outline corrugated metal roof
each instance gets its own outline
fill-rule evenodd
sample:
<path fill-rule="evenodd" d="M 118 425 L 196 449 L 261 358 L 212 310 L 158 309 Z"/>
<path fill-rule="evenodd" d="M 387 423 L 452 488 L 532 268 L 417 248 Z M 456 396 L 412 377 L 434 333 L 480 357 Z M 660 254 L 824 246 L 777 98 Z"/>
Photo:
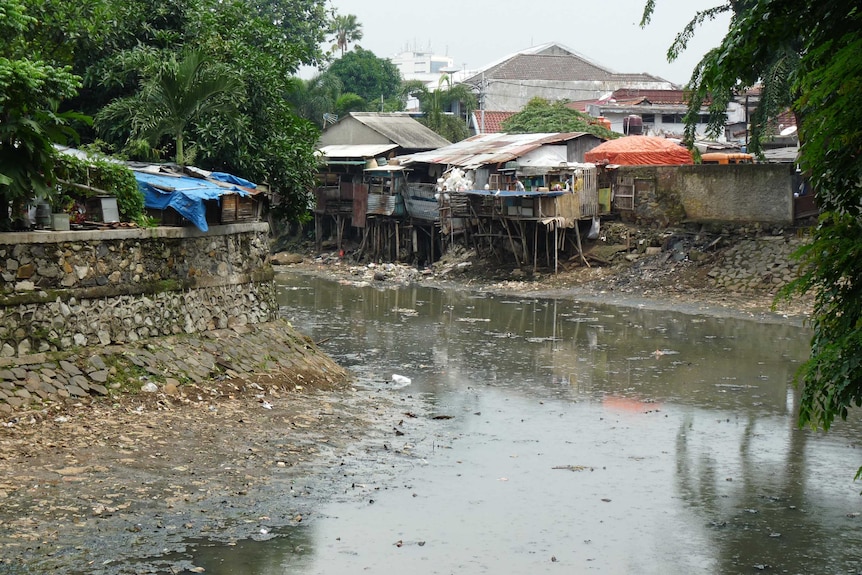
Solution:
<path fill-rule="evenodd" d="M 335 158 L 359 158 L 363 159 L 374 158 L 384 154 L 398 147 L 398 144 L 359 144 L 355 145 L 330 145 L 322 147 L 320 150 L 326 159 Z"/>
<path fill-rule="evenodd" d="M 408 115 L 396 113 L 351 112 L 350 116 L 406 150 L 425 150 L 434 149 L 449 145 L 449 141 L 420 123 Z"/>
<path fill-rule="evenodd" d="M 424 163 L 450 165 L 474 168 L 484 165 L 504 163 L 515 159 L 545 144 L 566 142 L 588 134 L 583 132 L 573 132 L 569 133 L 509 134 L 503 133 L 481 134 L 442 148 L 401 157 L 401 163 Z"/>

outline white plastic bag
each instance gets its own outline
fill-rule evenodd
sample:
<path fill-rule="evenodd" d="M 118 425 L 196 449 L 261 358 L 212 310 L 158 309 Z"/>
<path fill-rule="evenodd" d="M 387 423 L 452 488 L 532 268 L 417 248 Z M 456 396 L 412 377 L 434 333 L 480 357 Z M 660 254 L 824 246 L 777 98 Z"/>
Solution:
<path fill-rule="evenodd" d="M 600 219 L 597 217 L 593 217 L 592 223 L 589 232 L 587 236 L 588 239 L 593 240 L 597 239 L 599 235 L 600 231 Z"/>

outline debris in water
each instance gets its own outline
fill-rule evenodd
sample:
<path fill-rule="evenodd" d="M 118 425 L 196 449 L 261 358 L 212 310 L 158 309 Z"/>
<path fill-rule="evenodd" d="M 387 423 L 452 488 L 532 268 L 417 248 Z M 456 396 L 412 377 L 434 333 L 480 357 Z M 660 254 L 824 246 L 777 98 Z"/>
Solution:
<path fill-rule="evenodd" d="M 406 386 L 411 384 L 412 382 L 410 378 L 402 375 L 397 374 L 393 374 L 391 378 L 392 383 L 402 387 Z"/>
<path fill-rule="evenodd" d="M 559 466 L 555 466 L 551 469 L 560 470 L 567 470 L 575 472 L 579 471 L 583 471 L 588 469 L 592 471 L 594 469 L 591 467 L 580 465 L 561 465 Z"/>

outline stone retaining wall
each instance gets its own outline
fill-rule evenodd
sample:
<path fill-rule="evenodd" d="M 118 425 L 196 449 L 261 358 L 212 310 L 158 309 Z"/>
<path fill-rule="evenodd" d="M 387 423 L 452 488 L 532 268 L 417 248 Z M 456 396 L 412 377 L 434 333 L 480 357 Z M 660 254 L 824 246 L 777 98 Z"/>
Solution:
<path fill-rule="evenodd" d="M 122 229 L 94 231 L 8 233 L 0 235 L 0 357 L 25 356 L 32 353 L 67 350 L 77 346 L 106 345 L 131 342 L 153 336 L 195 332 L 270 321 L 278 315 L 272 271 L 267 261 L 269 250 L 268 225 L 262 222 L 212 227 L 205 233 L 193 228 Z"/>
<path fill-rule="evenodd" d="M 797 277 L 798 267 L 792 255 L 803 243 L 804 239 L 779 236 L 765 236 L 755 239 L 741 240 L 724 253 L 720 261 L 708 274 L 713 285 L 734 293 L 777 289 L 782 287 Z"/>

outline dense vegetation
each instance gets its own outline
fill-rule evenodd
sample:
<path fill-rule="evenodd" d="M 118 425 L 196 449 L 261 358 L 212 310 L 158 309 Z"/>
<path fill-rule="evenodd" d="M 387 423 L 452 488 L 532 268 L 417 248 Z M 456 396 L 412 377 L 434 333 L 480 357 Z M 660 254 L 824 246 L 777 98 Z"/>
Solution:
<path fill-rule="evenodd" d="M 4 136 L 0 151 L 0 201 L 8 203 L 47 193 L 54 157 L 51 143 L 60 140 L 58 130 L 77 130 L 83 143 L 96 143 L 105 150 L 131 158 L 188 161 L 205 168 L 237 173 L 252 181 L 267 182 L 280 198 L 279 207 L 291 218 L 304 214 L 316 166 L 313 151 L 319 132 L 314 125 L 296 115 L 284 96 L 291 90 L 291 79 L 301 64 L 319 64 L 326 60 L 320 48 L 331 22 L 323 0 L 191 0 L 167 3 L 154 0 L 83 0 L 75 3 L 46 0 L 8 0 L 0 10 L 0 30 L 7 40 L 0 50 L 0 88 Z M 84 116 L 69 114 L 73 110 L 98 119 L 93 128 L 81 121 Z"/>
<path fill-rule="evenodd" d="M 502 124 L 504 131 L 515 134 L 526 133 L 584 132 L 590 133 L 602 138 L 611 139 L 618 137 L 619 135 L 596 123 L 595 119 L 583 113 L 568 107 L 566 101 L 556 101 L 552 103 L 542 98 L 537 97 L 532 99 L 521 111 L 507 119 Z"/>

